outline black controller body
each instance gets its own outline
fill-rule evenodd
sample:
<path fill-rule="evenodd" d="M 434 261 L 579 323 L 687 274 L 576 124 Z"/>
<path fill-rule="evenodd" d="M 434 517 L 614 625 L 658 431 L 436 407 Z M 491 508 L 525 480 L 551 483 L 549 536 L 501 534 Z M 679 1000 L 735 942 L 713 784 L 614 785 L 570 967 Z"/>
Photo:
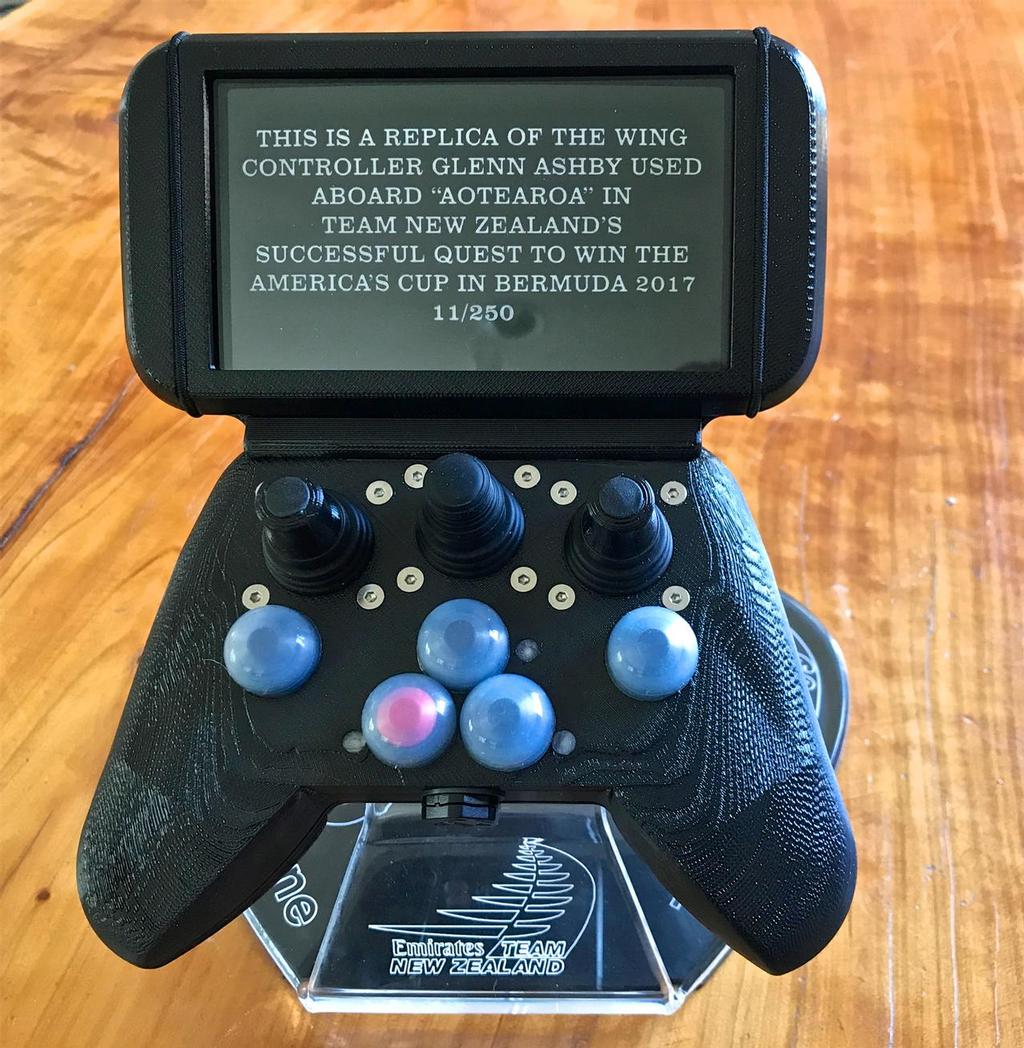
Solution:
<path fill-rule="evenodd" d="M 600 802 L 665 885 L 694 915 L 742 954 L 772 973 L 788 972 L 821 950 L 842 923 L 851 901 L 856 863 L 850 825 L 813 715 L 768 558 L 737 484 L 721 461 L 704 451 L 689 461 L 513 456 L 486 459 L 493 474 L 520 501 L 525 523 L 523 543 L 508 564 L 482 578 L 450 578 L 429 566 L 417 545 L 416 522 L 424 492 L 406 481 L 408 467 L 428 457 L 240 456 L 220 479 L 184 548 L 154 624 L 81 840 L 78 868 L 82 900 L 93 928 L 116 953 L 139 966 L 159 966 L 177 957 L 239 914 L 290 866 L 320 831 L 329 810 L 340 801 L 417 801 L 429 791 L 447 789 L 511 800 Z M 416 670 L 415 631 L 429 610 L 454 597 L 473 597 L 494 607 L 508 625 L 512 645 L 533 639 L 540 651 L 527 668 L 513 652 L 507 672 L 529 674 L 552 698 L 558 729 L 573 732 L 576 748 L 564 757 L 552 752 L 518 773 L 488 770 L 467 757 L 459 738 L 431 765 L 401 770 L 344 747 L 368 693 L 388 675 Z M 287 591 L 267 572 L 252 497 L 259 484 L 287 474 L 307 476 L 361 507 L 374 527 L 374 551 L 360 578 L 332 593 L 309 596 Z M 568 569 L 564 545 L 572 515 L 609 477 L 623 473 L 648 480 L 657 494 L 668 481 L 683 486 L 685 498 L 659 502 L 675 545 L 669 567 L 652 586 L 620 596 L 591 593 Z M 272 602 L 298 609 L 315 623 L 324 643 L 321 665 L 293 695 L 265 699 L 247 693 L 229 678 L 221 661 L 225 632 L 243 610 L 242 593 L 255 584 L 266 585 Z M 605 644 L 613 624 L 632 607 L 661 604 L 668 586 L 684 587 L 690 599 L 681 612 L 694 629 L 701 651 L 696 676 L 680 694 L 655 703 L 631 699 L 613 687 L 604 663 Z M 532 567 L 538 582 L 525 593 L 511 586 L 510 575 L 519 564 Z M 395 582 L 410 565 L 424 571 L 421 588 L 407 593 Z M 540 472 L 538 484 L 517 487 L 514 472 L 526 461 Z M 370 582 L 381 586 L 384 599 L 367 609 L 355 597 Z M 576 594 L 570 607 L 556 607 L 549 590 L 563 583 Z M 569 481 L 578 494 L 571 502 L 551 497 L 553 485 Z M 366 495 L 381 480 L 394 494 L 376 505 Z"/>

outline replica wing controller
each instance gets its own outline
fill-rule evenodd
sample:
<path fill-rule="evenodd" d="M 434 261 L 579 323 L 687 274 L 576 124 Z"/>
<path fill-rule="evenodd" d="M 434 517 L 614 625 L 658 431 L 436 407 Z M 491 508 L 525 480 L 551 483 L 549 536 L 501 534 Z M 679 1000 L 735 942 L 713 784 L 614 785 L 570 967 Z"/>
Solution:
<path fill-rule="evenodd" d="M 147 643 L 81 838 L 77 875 L 84 909 L 99 937 L 120 956 L 144 968 L 171 962 L 239 914 L 301 856 L 338 802 L 422 801 L 424 817 L 490 821 L 505 801 L 599 803 L 686 909 L 740 953 L 774 974 L 805 964 L 834 936 L 849 908 L 855 880 L 854 838 L 810 704 L 768 558 L 737 484 L 723 464 L 700 446 L 702 424 L 719 414 L 755 414 L 790 395 L 810 372 L 820 338 L 825 231 L 825 108 L 812 65 L 788 43 L 757 32 L 237 37 L 180 35 L 150 52 L 130 76 L 121 116 L 122 247 L 128 344 L 138 373 L 157 396 L 192 414 L 229 413 L 245 422 L 245 449 L 220 478 L 183 549 Z"/>

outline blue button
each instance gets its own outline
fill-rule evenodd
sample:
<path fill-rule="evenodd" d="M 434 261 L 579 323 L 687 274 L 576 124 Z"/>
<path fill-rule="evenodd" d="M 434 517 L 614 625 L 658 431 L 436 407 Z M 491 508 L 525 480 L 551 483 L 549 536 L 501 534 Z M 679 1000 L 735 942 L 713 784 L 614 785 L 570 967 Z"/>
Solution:
<path fill-rule="evenodd" d="M 229 630 L 224 642 L 223 654 L 225 666 L 230 677 L 245 690 L 260 696 L 280 696 L 295 691 L 305 683 L 317 666 L 321 652 L 321 640 L 313 623 L 305 615 L 284 606 L 268 605 L 245 612 L 237 619 Z"/>
<path fill-rule="evenodd" d="M 555 717 L 551 702 L 543 689 L 533 681 L 519 675 L 504 674 L 487 679 L 475 687 L 463 703 L 460 724 L 464 744 L 472 759 L 485 767 L 502 771 L 511 771 L 528 767 L 540 759 L 550 747 L 555 725 Z"/>
<path fill-rule="evenodd" d="M 468 690 L 487 678 L 504 671 L 509 658 L 509 637 L 507 628 L 496 611 L 482 602 L 469 599 L 454 599 L 441 604 L 428 614 L 419 631 L 417 642 L 417 657 L 419 666 L 425 673 L 455 690 Z"/>
<path fill-rule="evenodd" d="M 362 714 L 362 733 L 371 752 L 382 762 L 397 768 L 417 767 L 430 763 L 443 753 L 454 737 L 457 718 L 453 701 L 445 688 L 430 678 L 420 674 L 406 673 L 388 678 L 375 688 L 365 702 Z"/>
<path fill-rule="evenodd" d="M 696 670 L 698 658 L 698 645 L 692 628 L 679 614 L 662 607 L 651 606 L 635 609 L 621 618 L 611 632 L 607 647 L 607 667 L 613 682 L 625 694 L 637 699 L 658 700 L 677 693 L 690 682 Z"/>

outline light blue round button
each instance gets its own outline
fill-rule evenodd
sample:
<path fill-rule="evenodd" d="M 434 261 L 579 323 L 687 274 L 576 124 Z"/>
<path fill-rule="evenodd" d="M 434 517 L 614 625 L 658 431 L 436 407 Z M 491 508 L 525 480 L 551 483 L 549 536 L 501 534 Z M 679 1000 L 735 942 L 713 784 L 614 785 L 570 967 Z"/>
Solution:
<path fill-rule="evenodd" d="M 610 633 L 607 648 L 607 669 L 615 685 L 628 696 L 644 700 L 658 700 L 677 693 L 689 683 L 696 670 L 698 659 L 698 644 L 692 628 L 679 614 L 662 607 L 651 606 L 636 609 L 623 616 Z"/>
<path fill-rule="evenodd" d="M 470 692 L 462 706 L 460 728 L 466 750 L 476 762 L 488 768 L 503 771 L 512 771 L 527 767 L 538 761 L 550 747 L 555 725 L 555 717 L 551 702 L 543 689 L 533 681 L 515 674 L 502 674 L 483 681 Z"/>
<path fill-rule="evenodd" d="M 497 612 L 482 602 L 470 599 L 453 599 L 433 609 L 422 623 L 417 640 L 417 660 L 423 672 L 454 690 L 468 690 L 487 678 L 503 671 L 507 665 L 510 650 L 508 630 Z"/>
<path fill-rule="evenodd" d="M 396 768 L 418 767 L 432 762 L 446 750 L 454 737 L 457 721 L 455 706 L 449 693 L 442 685 L 422 674 L 406 673 L 387 678 L 372 691 L 364 704 L 361 723 L 363 736 L 371 752 L 381 761 Z"/>
<path fill-rule="evenodd" d="M 229 676 L 245 690 L 259 696 L 280 696 L 295 691 L 307 681 L 319 662 L 321 651 L 321 640 L 316 628 L 308 618 L 295 610 L 280 605 L 268 605 L 244 612 L 230 628 L 224 641 L 223 658 Z"/>

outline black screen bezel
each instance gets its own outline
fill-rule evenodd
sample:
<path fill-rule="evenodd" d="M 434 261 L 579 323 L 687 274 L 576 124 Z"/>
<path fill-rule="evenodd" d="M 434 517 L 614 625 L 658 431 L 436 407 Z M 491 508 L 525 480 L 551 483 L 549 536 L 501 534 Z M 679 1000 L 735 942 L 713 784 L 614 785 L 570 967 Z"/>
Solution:
<path fill-rule="evenodd" d="M 218 90 L 225 85 L 276 84 L 306 81 L 315 84 L 333 84 L 339 82 L 337 77 L 326 78 L 305 72 L 302 77 L 261 75 L 257 77 L 235 78 L 219 73 L 206 77 L 208 120 L 208 178 L 211 189 L 209 203 L 211 234 L 214 328 L 215 334 L 211 350 L 212 366 L 220 370 L 280 373 L 280 368 L 249 368 L 225 365 L 227 334 L 230 328 L 225 315 L 232 292 L 220 276 L 221 254 L 226 248 L 226 229 L 222 227 L 227 204 L 221 202 L 226 181 L 224 173 L 217 170 L 220 151 L 227 141 L 222 116 L 227 107 L 226 99 L 218 99 Z M 728 82 L 729 107 L 726 128 L 725 199 L 721 217 L 723 270 L 719 314 L 722 327 L 721 363 L 706 367 L 685 363 L 681 350 L 677 368 L 649 368 L 646 374 L 663 375 L 681 371 L 708 373 L 729 369 L 731 361 L 732 292 L 734 279 L 732 260 L 735 195 L 733 160 L 735 137 L 735 83 L 732 75 L 723 73 L 707 76 L 696 70 L 686 70 L 680 77 L 661 70 L 658 75 L 679 83 Z M 456 77 L 435 76 L 415 78 L 378 74 L 368 80 L 351 75 L 346 78 L 361 84 L 380 82 L 391 84 L 408 82 L 413 79 L 436 79 L 440 82 L 467 80 L 476 83 L 490 79 L 505 81 L 524 80 L 551 82 L 628 80 L 637 75 L 617 70 L 613 76 L 586 77 L 578 72 L 550 71 L 541 78 L 517 69 L 512 75 L 492 69 L 486 78 L 467 74 Z M 333 368 L 308 368 L 301 371 L 342 371 L 367 376 L 393 375 L 411 383 L 416 375 L 429 373 L 435 381 L 439 376 L 466 373 L 459 368 L 417 369 L 405 371 L 377 368 L 361 371 L 339 365 Z M 621 378 L 624 373 L 613 368 L 570 368 L 565 374 L 592 374 L 609 373 Z M 524 373 L 531 369 L 508 368 L 506 373 Z M 559 374 L 548 369 L 537 374 Z"/>
<path fill-rule="evenodd" d="M 756 58 L 747 36 L 739 48 L 727 40 L 651 40 L 582 36 L 555 46 L 555 38 L 505 38 L 497 48 L 472 34 L 431 49 L 401 37 L 347 38 L 320 47 L 310 40 L 299 65 L 291 51 L 254 38 L 226 48 L 225 41 L 192 37 L 179 47 L 182 142 L 203 142 L 204 150 L 182 150 L 182 191 L 185 214 L 206 217 L 199 225 L 186 218 L 186 227 L 202 233 L 202 245 L 192 237 L 184 269 L 184 290 L 190 304 L 186 344 L 189 393 L 196 399 L 228 400 L 237 395 L 255 400 L 272 391 L 273 398 L 324 398 L 403 407 L 413 412 L 491 413 L 500 406 L 515 415 L 543 401 L 550 410 L 567 401 L 590 405 L 599 414 L 626 409 L 628 401 L 672 403 L 696 394 L 729 399 L 748 397 L 754 342 L 754 228 L 751 208 L 743 203 L 744 187 L 756 184 L 755 136 L 747 130 L 757 126 Z M 405 77 L 515 75 L 684 75 L 690 73 L 733 77 L 732 289 L 729 330 L 729 367 L 711 372 L 554 372 L 348 371 L 320 372 L 219 370 L 216 366 L 216 330 L 210 88 L 214 78 Z"/>

